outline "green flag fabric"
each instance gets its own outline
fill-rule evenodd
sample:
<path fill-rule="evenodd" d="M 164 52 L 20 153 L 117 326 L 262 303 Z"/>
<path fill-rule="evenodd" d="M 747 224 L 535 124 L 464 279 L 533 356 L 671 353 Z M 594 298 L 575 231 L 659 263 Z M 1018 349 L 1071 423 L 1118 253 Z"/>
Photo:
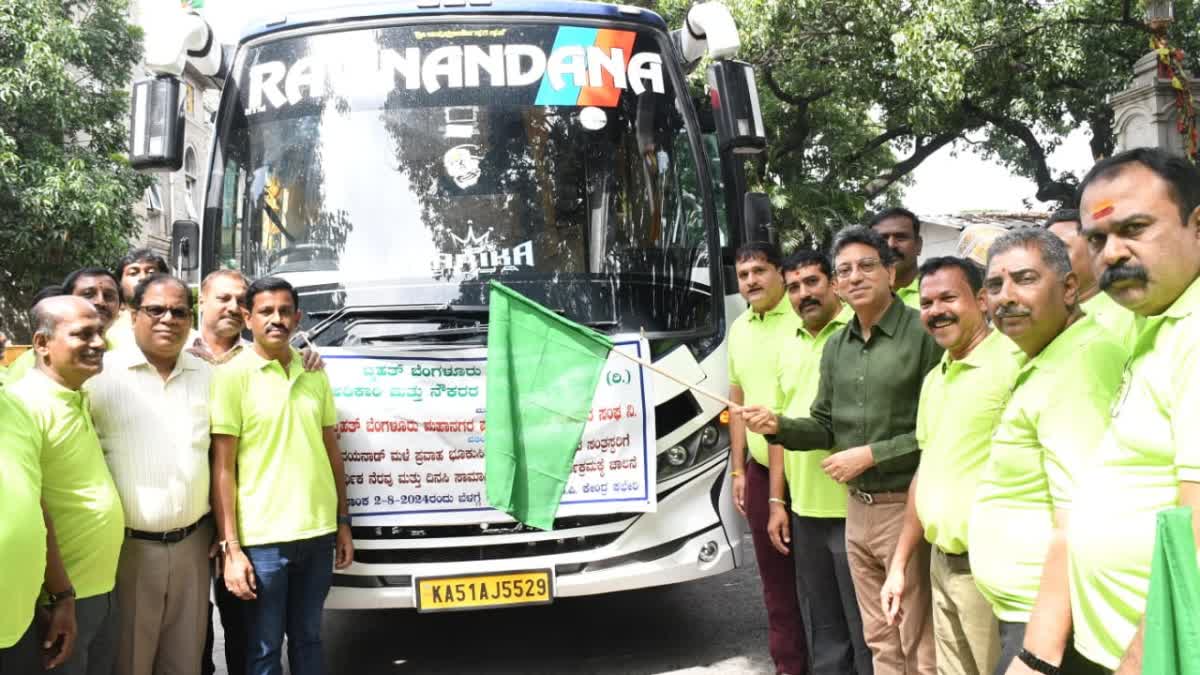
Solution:
<path fill-rule="evenodd" d="M 1143 672 L 1158 675 L 1193 675 L 1200 672 L 1200 572 L 1192 526 L 1192 509 L 1187 506 L 1160 511 L 1157 516 L 1157 537 L 1152 562 L 1151 579 L 1147 602 L 1143 643 Z"/>
<path fill-rule="evenodd" d="M 545 530 L 551 529 L 592 404 L 594 394 L 613 342 L 609 337 L 568 320 L 493 280 L 490 284 L 486 377 L 485 481 L 488 504 L 525 524 Z"/>

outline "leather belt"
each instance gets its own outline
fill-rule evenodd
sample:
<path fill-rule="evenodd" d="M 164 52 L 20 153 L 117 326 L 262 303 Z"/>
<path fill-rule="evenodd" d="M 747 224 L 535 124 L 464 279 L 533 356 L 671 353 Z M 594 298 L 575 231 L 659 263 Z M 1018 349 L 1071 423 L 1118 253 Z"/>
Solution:
<path fill-rule="evenodd" d="M 872 505 L 878 503 L 903 503 L 907 501 L 908 492 L 881 492 L 871 493 L 865 492 L 856 488 L 850 488 L 849 491 L 850 496 L 867 505 Z"/>
<path fill-rule="evenodd" d="M 969 552 L 959 553 L 949 553 L 941 549 L 936 545 L 932 547 L 934 554 L 942 556 L 945 560 L 946 566 L 953 572 L 970 574 L 972 572 L 969 557 Z"/>
<path fill-rule="evenodd" d="M 150 532 L 126 528 L 126 535 L 131 538 L 170 544 L 177 543 L 185 539 L 203 524 L 210 516 L 210 514 L 206 514 L 194 523 L 188 526 L 171 530 L 164 532 Z"/>

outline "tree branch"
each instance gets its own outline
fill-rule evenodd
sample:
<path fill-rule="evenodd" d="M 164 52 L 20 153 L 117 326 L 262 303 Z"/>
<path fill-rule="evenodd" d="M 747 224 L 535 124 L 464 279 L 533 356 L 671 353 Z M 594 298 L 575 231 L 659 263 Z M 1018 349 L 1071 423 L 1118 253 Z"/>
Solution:
<path fill-rule="evenodd" d="M 899 180 L 909 174 L 927 158 L 960 136 L 963 130 L 957 129 L 953 131 L 944 132 L 927 139 L 919 139 L 911 155 L 875 177 L 859 192 L 869 199 L 873 199 Z"/>
<path fill-rule="evenodd" d="M 1056 201 L 1069 202 L 1074 198 L 1075 185 L 1068 182 L 1054 179 L 1048 166 L 1046 153 L 1030 127 L 1014 119 L 983 109 L 967 100 L 964 104 L 964 111 L 990 124 L 1021 142 L 1026 148 L 1027 154 L 1033 166 L 1034 178 L 1037 185 L 1036 198 L 1040 201 Z"/>
<path fill-rule="evenodd" d="M 784 91 L 775 78 L 773 65 L 766 63 L 763 67 L 763 79 L 768 88 L 777 99 L 784 102 L 801 108 L 801 114 L 806 113 L 809 104 L 833 94 L 833 88 L 822 89 L 808 96 L 798 96 Z"/>
<path fill-rule="evenodd" d="M 866 142 L 862 147 L 837 162 L 836 166 L 848 166 L 857 162 L 869 153 L 889 142 L 912 133 L 911 127 L 906 124 L 885 131 Z M 836 175 L 835 167 L 831 166 L 830 170 L 824 178 L 823 183 L 828 184 L 832 183 Z"/>

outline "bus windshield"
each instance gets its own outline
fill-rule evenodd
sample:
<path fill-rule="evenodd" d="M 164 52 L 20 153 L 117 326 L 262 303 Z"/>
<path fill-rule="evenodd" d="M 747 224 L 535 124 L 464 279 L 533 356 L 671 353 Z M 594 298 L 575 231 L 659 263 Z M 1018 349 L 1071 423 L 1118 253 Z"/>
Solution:
<path fill-rule="evenodd" d="M 281 275 L 308 289 L 318 309 L 333 310 L 350 305 L 433 303 L 485 304 L 487 280 L 496 279 L 572 318 L 611 332 L 698 333 L 712 331 L 715 311 L 709 233 L 703 204 L 709 200 L 685 117 L 686 92 L 678 93 L 668 70 L 671 57 L 664 36 L 639 28 L 496 22 L 369 27 L 269 39 L 245 47 L 223 104 L 210 192 L 207 266 L 237 268 L 252 276 Z"/>

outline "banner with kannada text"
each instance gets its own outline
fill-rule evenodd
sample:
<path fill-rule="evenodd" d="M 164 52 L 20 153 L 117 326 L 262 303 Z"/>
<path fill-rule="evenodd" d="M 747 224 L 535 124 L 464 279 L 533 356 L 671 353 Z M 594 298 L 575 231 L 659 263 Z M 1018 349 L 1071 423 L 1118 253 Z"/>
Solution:
<path fill-rule="evenodd" d="M 430 349 L 416 346 L 400 353 L 390 349 L 386 356 L 332 349 L 322 351 L 338 410 L 338 438 L 344 461 L 350 510 L 358 526 L 429 525 L 511 522 L 509 516 L 486 506 L 484 481 L 485 347 Z M 613 352 L 605 367 L 557 516 L 653 511 L 656 507 L 656 450 L 651 380 L 639 365 Z M 645 358 L 649 353 L 647 342 L 636 337 L 615 337 L 615 348 Z"/>

